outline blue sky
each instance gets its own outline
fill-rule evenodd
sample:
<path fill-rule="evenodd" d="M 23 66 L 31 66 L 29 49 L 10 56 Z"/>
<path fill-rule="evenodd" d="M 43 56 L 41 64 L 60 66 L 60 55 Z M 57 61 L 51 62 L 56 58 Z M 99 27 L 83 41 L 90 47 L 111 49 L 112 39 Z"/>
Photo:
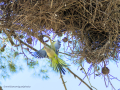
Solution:
<path fill-rule="evenodd" d="M 61 79 L 59 77 L 61 76 L 58 74 L 53 72 L 49 72 L 49 75 L 50 79 L 46 80 L 39 77 L 35 77 L 33 74 L 33 70 L 29 70 L 26 66 L 24 70 L 25 71 L 20 72 L 16 74 L 12 74 L 14 75 L 10 76 L 10 79 L 2 80 L 2 84 L 3 90 L 64 90 L 64 89 Z M 74 78 L 74 76 L 68 73 L 65 74 L 67 75 L 64 75 L 63 79 L 68 82 L 66 82 L 67 90 L 89 90 L 83 83 L 79 86 L 80 81 L 76 78 Z M 96 90 L 112 90 L 110 84 L 108 88 L 105 87 L 104 82 L 104 78 L 102 77 L 97 77 L 94 79 L 93 75 L 91 75 L 90 80 L 91 84 L 95 87 L 98 89 Z M 115 64 L 110 63 L 110 74 L 112 74 L 112 75 L 117 77 L 120 78 L 120 72 L 119 74 L 120 68 L 116 68 Z M 71 66 L 71 70 L 75 72 L 79 77 L 83 78 L 84 76 L 84 74 L 79 70 L 77 70 L 77 67 L 73 65 Z M 117 82 L 119 81 L 113 79 L 112 81 L 113 85 L 117 88 L 115 89 L 118 90 L 120 87 L 120 82 Z M 7 88 L 4 86 L 30 86 L 30 88 Z M 86 79 L 85 80 L 88 84 L 88 80 Z M 120 67 L 120 64 L 119 65 Z"/>
<path fill-rule="evenodd" d="M 39 59 L 35 58 L 34 60 L 38 60 L 39 64 L 35 69 L 30 69 L 27 67 L 27 63 L 21 58 L 23 58 L 22 54 L 18 60 L 17 61 L 19 65 L 21 63 L 24 68 L 23 67 L 23 71 L 18 71 L 20 72 L 12 74 L 11 73 L 10 78 L 2 79 L 1 81 L 1 85 L 3 88 L 3 90 L 65 90 L 61 80 L 60 77 L 59 73 L 54 72 L 51 67 L 47 66 L 50 64 L 47 61 L 50 59 Z M 79 85 L 80 81 L 71 74 L 67 72 L 66 73 L 63 77 L 67 88 L 67 90 L 89 90 L 89 88 L 82 83 L 83 84 Z M 90 81 L 92 86 L 93 86 L 98 90 L 112 90 L 112 88 L 110 84 L 109 83 L 109 87 L 105 88 L 104 77 L 102 76 L 98 76 L 94 78 L 94 74 L 92 74 L 89 78 Z M 120 63 L 116 64 L 119 66 L 117 67 L 115 62 L 111 62 L 106 66 L 110 69 L 110 73 L 109 77 L 111 75 L 120 79 L 120 72 L 119 74 L 120 69 L 120 67 L 119 69 Z M 71 65 L 72 66 L 69 66 L 70 69 L 81 78 L 84 78 L 85 74 L 81 72 L 79 67 L 78 69 L 78 65 L 75 65 L 70 61 L 64 58 L 64 57 L 65 56 L 60 57 L 66 61 L 66 63 L 67 63 Z M 34 75 L 35 71 L 36 73 L 40 70 L 39 69 L 43 68 L 44 70 L 44 66 L 48 69 L 48 73 L 47 74 L 49 77 L 49 79 L 44 79 L 42 78 L 43 74 L 41 74 L 41 76 Z M 116 90 L 120 89 L 120 82 L 115 79 L 112 79 L 111 81 L 113 85 L 116 89 Z M 85 70 L 88 71 L 88 69 L 90 66 L 90 64 L 85 63 L 84 66 Z M 65 44 L 62 43 L 60 50 L 60 52 L 64 52 L 64 48 Z M 90 85 L 87 78 L 85 78 L 84 81 L 89 85 Z M 39 44 L 38 42 L 36 49 L 40 50 L 39 49 Z M 28 57 L 30 57 L 32 58 L 29 54 Z M 6 87 L 6 86 L 10 86 L 11 87 Z M 61 39 L 62 41 L 62 38 L 58 38 Z M 59 55 L 61 56 L 61 54 Z M 13 87 L 14 85 L 14 89 Z M 93 90 L 95 90 L 94 88 Z M 20 87 L 22 88 L 19 88 Z"/>

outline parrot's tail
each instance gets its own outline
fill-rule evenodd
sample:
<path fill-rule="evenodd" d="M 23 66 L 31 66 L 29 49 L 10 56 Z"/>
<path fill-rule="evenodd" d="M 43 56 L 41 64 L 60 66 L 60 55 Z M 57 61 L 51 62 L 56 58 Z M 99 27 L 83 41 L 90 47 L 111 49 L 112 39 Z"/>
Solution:
<path fill-rule="evenodd" d="M 61 73 L 63 73 L 65 76 L 65 72 L 66 72 L 64 68 L 63 68 L 61 64 L 58 64 L 57 67 Z"/>
<path fill-rule="evenodd" d="M 69 66 L 64 62 L 66 61 L 61 60 L 63 59 L 58 58 L 56 64 L 53 60 L 52 62 L 52 66 L 54 69 L 54 70 L 58 72 L 59 71 L 65 75 L 65 71 L 66 72 L 64 68 L 65 67 Z M 55 61 L 56 61 L 56 60 L 55 59 Z"/>

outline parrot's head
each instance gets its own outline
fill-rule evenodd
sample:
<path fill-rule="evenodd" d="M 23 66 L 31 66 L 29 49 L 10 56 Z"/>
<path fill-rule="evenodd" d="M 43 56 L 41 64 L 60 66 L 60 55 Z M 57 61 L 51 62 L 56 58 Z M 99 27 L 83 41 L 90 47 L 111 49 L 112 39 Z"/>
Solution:
<path fill-rule="evenodd" d="M 58 40 L 55 42 L 60 43 L 60 41 Z"/>

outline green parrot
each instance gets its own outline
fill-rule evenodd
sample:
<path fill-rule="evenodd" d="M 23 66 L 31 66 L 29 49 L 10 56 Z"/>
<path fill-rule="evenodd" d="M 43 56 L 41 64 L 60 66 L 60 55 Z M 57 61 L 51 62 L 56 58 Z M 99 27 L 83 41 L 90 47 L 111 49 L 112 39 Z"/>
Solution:
<path fill-rule="evenodd" d="M 46 45 L 44 45 L 44 48 L 40 50 L 35 52 L 32 54 L 34 57 L 41 58 L 49 58 L 51 61 L 51 66 L 52 66 L 54 70 L 58 72 L 59 71 L 64 74 L 65 74 L 66 71 L 65 70 L 63 67 L 67 67 L 68 65 L 64 62 L 66 61 L 64 61 L 58 57 L 58 55 L 59 49 L 61 45 L 59 40 L 55 41 L 57 42 L 52 42 L 50 46 Z"/>

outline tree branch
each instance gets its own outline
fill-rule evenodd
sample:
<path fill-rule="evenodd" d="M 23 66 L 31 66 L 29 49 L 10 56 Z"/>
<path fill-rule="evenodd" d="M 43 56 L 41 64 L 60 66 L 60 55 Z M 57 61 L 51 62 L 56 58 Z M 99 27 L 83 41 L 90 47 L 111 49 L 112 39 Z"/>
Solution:
<path fill-rule="evenodd" d="M 39 51 L 38 50 L 32 47 L 24 42 L 18 38 L 18 41 L 23 44 L 35 51 Z"/>
<path fill-rule="evenodd" d="M 68 68 L 66 68 L 70 73 L 74 75 L 74 77 L 76 77 L 82 82 L 91 90 L 93 90 L 90 86 L 79 77 L 75 74 Z"/>
<path fill-rule="evenodd" d="M 60 77 L 62 80 L 62 82 L 64 86 L 65 90 L 67 90 L 63 77 L 60 71 Z"/>

